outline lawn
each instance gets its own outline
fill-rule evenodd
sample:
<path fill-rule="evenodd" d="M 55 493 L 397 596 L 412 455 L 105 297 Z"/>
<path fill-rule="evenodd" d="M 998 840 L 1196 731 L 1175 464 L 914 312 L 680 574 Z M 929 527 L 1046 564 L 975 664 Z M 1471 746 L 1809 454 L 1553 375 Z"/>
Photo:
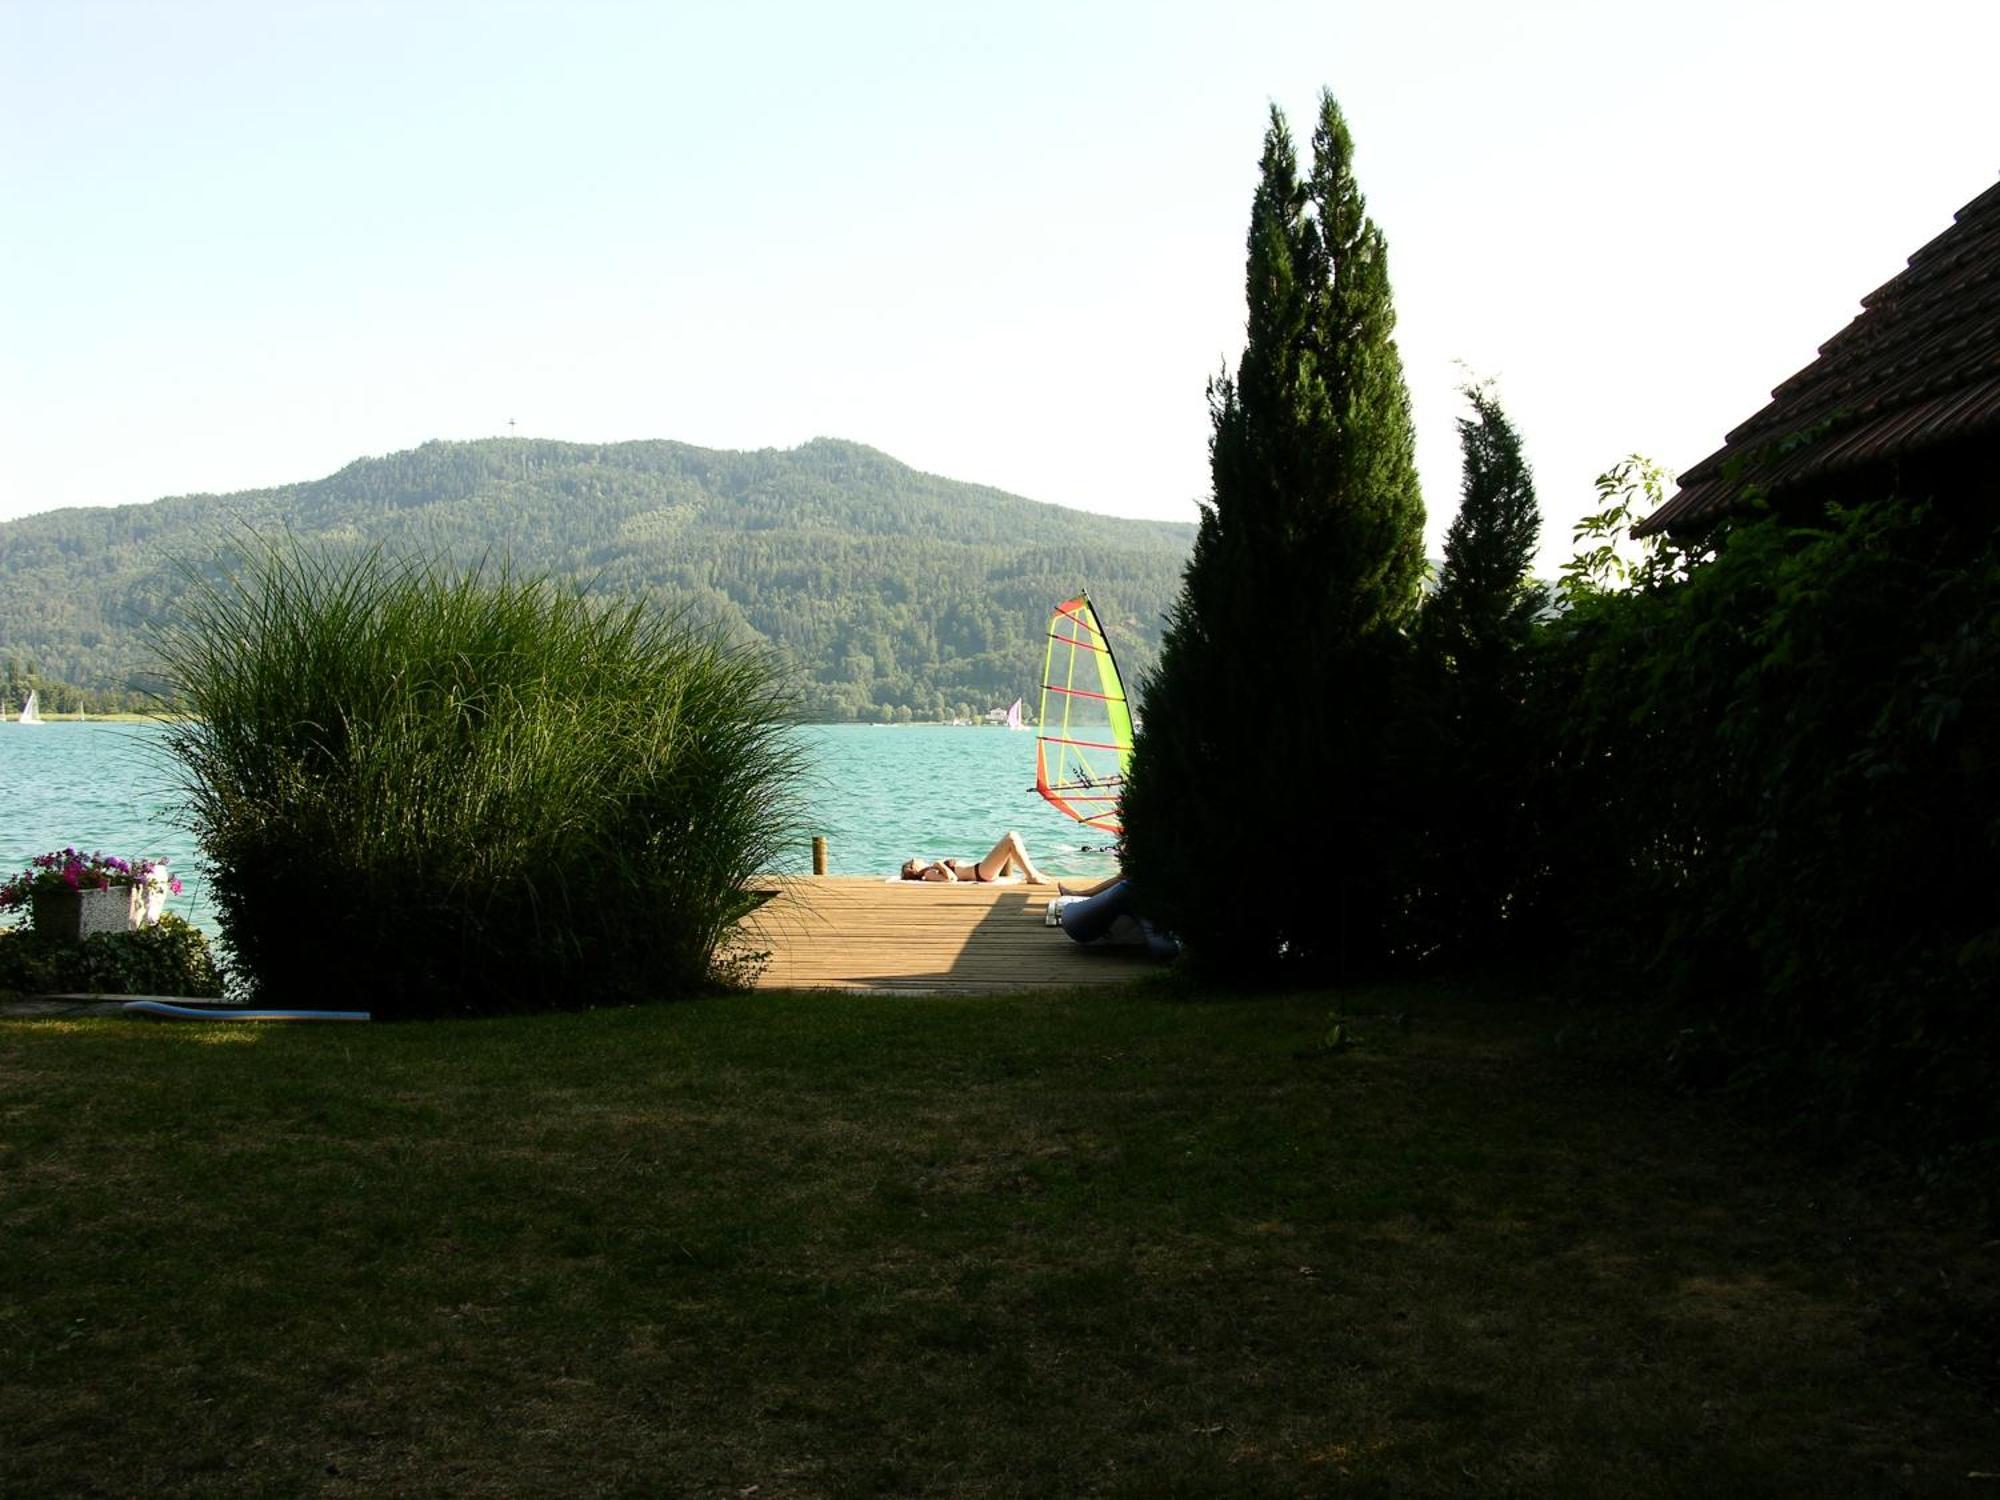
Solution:
<path fill-rule="evenodd" d="M 492 1022 L 282 1029 L 85 1021 L 0 1022 L 0 1494 L 268 1495 L 1459 1494 L 1606 1495 L 2000 1493 L 1995 1396 L 1995 1247 L 1923 1207 L 1906 1184 L 1796 1159 L 1719 1107 L 1619 1081 L 1554 1043 L 1576 1020 L 1551 1004 L 1423 989 L 1352 996 L 1354 1047 L 1325 1052 L 1326 996 L 1218 999 L 1143 988 L 1124 993 L 934 1000 L 768 996 Z"/>

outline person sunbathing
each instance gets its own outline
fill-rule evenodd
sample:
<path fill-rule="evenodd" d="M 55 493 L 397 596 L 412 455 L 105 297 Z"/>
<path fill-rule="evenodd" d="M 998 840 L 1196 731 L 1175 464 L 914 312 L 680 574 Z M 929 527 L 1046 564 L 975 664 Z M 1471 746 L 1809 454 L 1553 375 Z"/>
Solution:
<path fill-rule="evenodd" d="M 900 871 L 901 879 L 937 882 L 1050 884 L 1048 877 L 1035 866 L 1018 833 L 1010 829 L 984 858 L 974 861 L 948 859 L 929 861 L 914 857 L 904 863 Z"/>

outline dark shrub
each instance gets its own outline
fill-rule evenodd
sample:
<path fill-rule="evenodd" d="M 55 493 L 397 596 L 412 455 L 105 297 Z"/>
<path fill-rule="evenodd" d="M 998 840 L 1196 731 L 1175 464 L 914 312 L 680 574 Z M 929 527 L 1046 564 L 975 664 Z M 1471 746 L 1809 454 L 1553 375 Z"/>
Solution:
<path fill-rule="evenodd" d="M 55 941 L 25 928 L 0 931 L 0 991 L 22 993 L 63 993 L 142 994 L 211 998 L 222 995 L 222 979 L 205 936 L 197 929 L 170 913 L 155 924 L 124 933 L 100 933 L 77 943 Z"/>
<path fill-rule="evenodd" d="M 1567 932 L 1597 965 L 1622 951 L 1679 999 L 1713 1013 L 1721 1041 L 1763 1077 L 1811 1083 L 1812 1110 L 1880 1122 L 1886 1114 L 1930 1138 L 1978 1139 L 2000 1128 L 1988 1079 L 2000 1052 L 2000 887 L 2000 548 L 1989 528 L 1952 522 L 1932 508 L 1885 502 L 1841 512 L 1811 529 L 1766 517 L 1737 523 L 1689 577 L 1582 599 L 1537 651 L 1532 720 L 1545 736 L 1530 801 L 1536 822 L 1531 942 L 1548 944 Z"/>

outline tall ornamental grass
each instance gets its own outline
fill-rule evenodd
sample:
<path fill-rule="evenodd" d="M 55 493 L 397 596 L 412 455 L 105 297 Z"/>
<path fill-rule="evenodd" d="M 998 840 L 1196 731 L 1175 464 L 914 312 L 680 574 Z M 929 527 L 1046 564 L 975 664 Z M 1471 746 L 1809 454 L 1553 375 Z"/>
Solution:
<path fill-rule="evenodd" d="M 219 581 L 202 581 L 160 644 L 165 671 L 188 713 L 167 732 L 207 865 L 224 943 L 264 1003 L 370 1009 L 380 1016 L 465 1015 L 677 996 L 739 973 L 752 958 L 735 945 L 746 880 L 794 836 L 799 753 L 786 728 L 789 702 L 773 662 L 644 605 L 592 602 L 575 587 L 492 569 L 270 549 Z"/>

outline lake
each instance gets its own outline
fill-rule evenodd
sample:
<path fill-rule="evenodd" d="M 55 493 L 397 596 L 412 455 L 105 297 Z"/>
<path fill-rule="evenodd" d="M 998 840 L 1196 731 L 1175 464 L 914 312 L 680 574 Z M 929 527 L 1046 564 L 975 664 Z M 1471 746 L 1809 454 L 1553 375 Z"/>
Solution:
<path fill-rule="evenodd" d="M 797 849 L 780 863 L 780 874 L 809 870 L 811 834 L 827 837 L 831 873 L 889 875 L 908 857 L 977 857 L 1006 829 L 1018 829 L 1036 861 L 1053 874 L 1095 877 L 1112 871 L 1105 836 L 1063 817 L 1033 792 L 1035 736 L 994 727 L 818 725 L 798 728 L 812 769 L 804 790 L 809 812 Z M 167 908 L 213 932 L 194 840 L 182 825 L 176 767 L 163 752 L 161 727 L 143 723 L 56 722 L 32 727 L 0 721 L 0 879 L 23 868 L 32 855 L 69 845 L 131 857 L 167 857 L 187 888 Z"/>

